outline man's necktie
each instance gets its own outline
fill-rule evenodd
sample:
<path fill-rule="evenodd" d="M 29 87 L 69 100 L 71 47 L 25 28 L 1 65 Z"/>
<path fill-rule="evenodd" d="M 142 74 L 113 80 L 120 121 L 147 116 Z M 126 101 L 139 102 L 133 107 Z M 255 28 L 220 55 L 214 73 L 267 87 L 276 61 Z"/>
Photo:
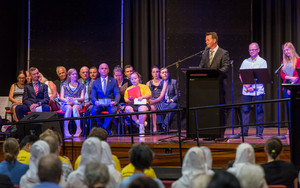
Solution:
<path fill-rule="evenodd" d="M 38 85 L 37 84 L 39 83 L 36 82 L 34 87 L 35 91 L 36 96 L 38 92 Z"/>
<path fill-rule="evenodd" d="M 214 51 L 212 49 L 209 54 L 209 60 L 210 66 L 212 64 L 213 56 Z"/>
<path fill-rule="evenodd" d="M 107 80 L 103 79 L 103 92 L 105 95 L 106 91 L 106 81 Z"/>

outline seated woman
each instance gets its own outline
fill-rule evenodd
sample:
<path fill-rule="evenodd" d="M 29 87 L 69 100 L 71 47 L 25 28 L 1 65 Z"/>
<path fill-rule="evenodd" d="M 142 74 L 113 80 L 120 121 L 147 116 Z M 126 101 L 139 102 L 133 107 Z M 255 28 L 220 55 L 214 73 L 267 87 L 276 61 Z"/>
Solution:
<path fill-rule="evenodd" d="M 42 73 L 40 73 L 40 77 L 39 81 L 42 83 L 46 84 L 48 87 L 48 94 L 50 99 L 49 104 L 50 108 L 51 106 L 51 111 L 55 111 L 59 110 L 59 108 L 56 104 L 55 101 L 58 95 L 57 93 L 57 89 L 56 86 L 52 81 L 48 81 L 48 79 L 44 77 Z"/>
<path fill-rule="evenodd" d="M 153 80 L 148 81 L 146 85 L 150 88 L 152 96 L 152 100 L 151 98 L 149 101 L 151 107 L 151 111 L 162 110 L 164 110 L 164 107 L 166 104 L 165 96 L 167 88 L 167 82 L 160 78 L 160 70 L 158 66 L 153 66 L 152 68 L 152 72 Z M 157 118 L 156 114 L 153 113 L 152 115 L 153 123 L 153 132 L 157 132 L 157 121 L 156 123 Z"/>
<path fill-rule="evenodd" d="M 64 117 L 67 118 L 71 117 L 73 114 L 73 117 L 78 117 L 80 116 L 79 112 L 82 108 L 84 103 L 84 92 L 85 94 L 84 84 L 80 83 L 78 80 L 78 75 L 77 71 L 73 68 L 72 68 L 68 70 L 67 78 L 67 82 L 62 85 L 61 90 L 61 101 L 62 103 L 61 108 L 65 113 Z M 71 136 L 69 132 L 68 126 L 69 124 L 69 120 L 65 120 L 67 121 L 64 121 L 64 133 L 65 137 L 67 137 Z M 74 136 L 78 137 L 81 133 L 80 120 L 75 120 L 75 121 L 77 128 L 76 132 Z"/>
<path fill-rule="evenodd" d="M 17 160 L 17 156 L 19 152 L 19 145 L 18 141 L 14 138 L 9 138 L 7 139 L 6 139 L 3 145 L 4 157 L 4 161 L 0 163 L 0 174 L 3 174 L 8 176 L 13 184 L 15 185 L 19 185 L 21 177 L 26 173 L 29 168 L 29 166 L 18 161 Z"/>
<path fill-rule="evenodd" d="M 148 111 L 152 109 L 150 107 L 148 103 L 148 102 L 151 97 L 151 92 L 148 86 L 144 85 L 145 84 L 140 84 L 141 76 L 138 72 L 135 72 L 131 74 L 130 79 L 130 80 L 132 84 L 133 85 L 126 89 L 124 96 L 124 99 L 127 104 L 128 104 L 125 109 L 126 113 L 130 113 L 135 111 L 142 112 Z M 128 91 L 129 90 L 136 86 L 138 86 L 140 90 L 141 96 L 136 100 L 141 101 L 144 99 L 148 100 L 147 101 L 147 104 L 137 105 L 134 104 L 134 98 L 130 97 L 129 98 Z M 139 132 L 140 134 L 144 134 L 145 133 L 144 128 L 147 124 L 146 120 L 145 122 L 147 116 L 146 114 L 142 114 L 140 115 L 139 116 L 139 120 L 138 120 L 136 115 L 133 115 L 132 118 L 136 123 L 139 127 Z"/>
<path fill-rule="evenodd" d="M 265 178 L 268 185 L 286 185 L 288 188 L 297 187 L 298 182 L 297 181 L 297 175 L 298 177 L 297 171 L 294 165 L 290 162 L 280 160 L 280 154 L 281 156 L 283 150 L 281 140 L 276 137 L 272 137 L 266 142 L 265 147 L 265 151 L 267 155 L 268 159 L 267 163 L 260 165 L 263 167 L 265 174 Z"/>
<path fill-rule="evenodd" d="M 9 101 L 11 101 L 12 102 L 11 109 L 13 113 L 13 117 L 15 121 L 18 121 L 18 119 L 16 115 L 15 109 L 17 105 L 21 105 L 23 104 L 22 101 L 24 90 L 24 86 L 26 83 L 26 74 L 23 69 L 20 72 L 19 70 L 17 77 L 17 82 L 13 84 L 12 83 L 9 93 Z"/>

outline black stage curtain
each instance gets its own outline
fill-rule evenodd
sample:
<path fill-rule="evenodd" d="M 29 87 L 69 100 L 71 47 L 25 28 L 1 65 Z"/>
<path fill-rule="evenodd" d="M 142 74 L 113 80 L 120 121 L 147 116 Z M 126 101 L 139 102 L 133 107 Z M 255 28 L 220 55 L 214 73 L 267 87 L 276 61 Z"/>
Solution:
<path fill-rule="evenodd" d="M 165 28 L 164 22 L 165 0 L 124 0 L 124 66 L 129 64 L 133 66 L 135 70 L 141 74 L 143 78 L 142 79 L 144 84 L 151 79 L 151 67 L 154 65 L 164 66 L 164 26 Z"/>
<path fill-rule="evenodd" d="M 277 89 L 276 85 L 277 79 L 274 73 L 276 69 L 280 66 L 282 59 L 282 45 L 286 42 L 292 42 L 297 50 L 298 54 L 300 53 L 300 0 L 253 0 L 253 41 L 257 41 L 260 45 L 261 50 L 260 55 L 267 60 L 269 69 L 274 82 L 274 83 L 266 86 L 266 99 L 277 99 Z M 277 120 L 277 104 L 270 105 L 265 105 L 265 113 L 268 120 Z M 285 117 L 284 105 L 285 104 L 281 104 L 281 115 Z M 280 97 L 282 97 L 281 86 L 280 88 Z M 282 82 L 281 77 L 280 79 L 280 85 Z"/>

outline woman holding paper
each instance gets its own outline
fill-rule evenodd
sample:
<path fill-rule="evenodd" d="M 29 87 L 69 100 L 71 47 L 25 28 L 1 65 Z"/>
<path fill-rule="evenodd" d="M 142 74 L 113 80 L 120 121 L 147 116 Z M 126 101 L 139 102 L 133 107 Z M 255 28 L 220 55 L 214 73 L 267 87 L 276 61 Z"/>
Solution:
<path fill-rule="evenodd" d="M 152 67 L 152 75 L 153 79 L 149 81 L 148 81 L 146 85 L 150 88 L 152 95 L 152 99 L 149 100 L 151 111 L 162 110 L 164 110 L 164 106 L 167 105 L 165 98 L 165 94 L 167 89 L 167 82 L 160 78 L 160 71 L 159 67 L 155 65 L 155 66 Z M 153 132 L 157 132 L 157 117 L 155 113 L 153 113 L 152 116 L 153 128 Z"/>
<path fill-rule="evenodd" d="M 79 112 L 82 108 L 84 103 L 84 92 L 85 94 L 84 84 L 78 82 L 78 74 L 76 70 L 77 69 L 72 68 L 68 70 L 67 78 L 67 82 L 62 85 L 61 90 L 61 99 L 62 103 L 61 108 L 65 113 L 64 117 L 67 118 L 71 117 L 73 114 L 73 117 L 78 117 L 80 116 Z M 68 126 L 69 124 L 69 120 L 65 120 L 67 121 L 64 121 L 64 131 L 65 137 L 71 136 L 69 132 Z M 73 135 L 78 137 L 81 133 L 80 120 L 75 120 L 76 125 L 77 129 L 75 135 Z"/>
<path fill-rule="evenodd" d="M 125 109 L 126 113 L 130 113 L 136 111 L 141 112 L 150 111 L 151 109 L 148 103 L 148 102 L 151 97 L 151 92 L 149 87 L 143 84 L 140 84 L 141 76 L 139 73 L 135 72 L 131 74 L 130 79 L 130 80 L 132 84 L 133 85 L 126 89 L 124 96 L 124 101 L 128 104 Z M 136 123 L 139 127 L 139 132 L 140 134 L 144 134 L 145 133 L 144 128 L 147 124 L 146 119 L 147 115 L 145 114 L 141 114 L 143 115 L 139 115 L 139 119 L 137 119 L 137 116 L 133 115 L 132 118 Z M 132 93 L 131 91 L 136 91 Z M 142 136 L 144 136 L 145 135 L 140 135 Z"/>

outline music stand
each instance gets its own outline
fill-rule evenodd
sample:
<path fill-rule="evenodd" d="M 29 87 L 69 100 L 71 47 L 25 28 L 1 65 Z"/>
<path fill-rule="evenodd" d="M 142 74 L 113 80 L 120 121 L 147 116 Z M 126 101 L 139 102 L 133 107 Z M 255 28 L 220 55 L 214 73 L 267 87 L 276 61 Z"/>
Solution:
<path fill-rule="evenodd" d="M 267 68 L 262 68 L 260 69 L 240 69 L 240 73 L 242 82 L 244 84 L 255 84 L 254 90 L 255 92 L 255 99 L 253 100 L 256 100 L 257 94 L 257 84 L 267 84 L 272 83 L 272 81 L 270 77 L 269 72 Z M 255 105 L 256 115 L 256 126 L 257 124 L 257 105 Z"/>

